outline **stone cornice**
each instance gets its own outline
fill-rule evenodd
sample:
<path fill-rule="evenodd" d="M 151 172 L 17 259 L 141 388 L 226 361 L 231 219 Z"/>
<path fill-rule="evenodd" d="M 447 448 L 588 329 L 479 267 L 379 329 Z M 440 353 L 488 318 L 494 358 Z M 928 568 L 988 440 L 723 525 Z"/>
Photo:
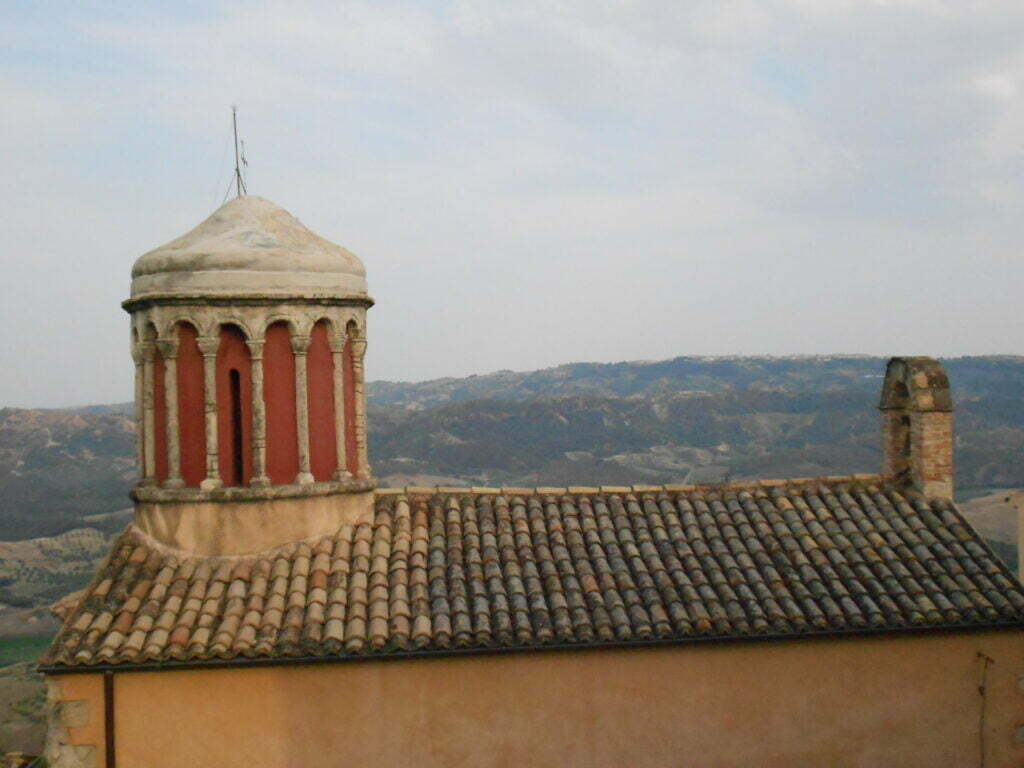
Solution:
<path fill-rule="evenodd" d="M 355 478 L 347 480 L 285 485 L 261 486 L 244 486 L 222 487 L 206 490 L 193 487 L 179 488 L 171 488 L 151 486 L 137 486 L 130 493 L 133 500 L 140 503 L 193 503 L 239 501 L 260 501 L 287 498 L 309 497 L 345 493 L 358 493 L 375 490 L 377 486 L 376 478 Z"/>
<path fill-rule="evenodd" d="M 320 306 L 349 306 L 371 308 L 375 302 L 372 297 L 347 297 L 273 296 L 255 294 L 234 296 L 216 296 L 172 294 L 157 294 L 123 301 L 121 305 L 124 310 L 130 313 L 156 306 L 194 305 L 215 306 L 273 306 L 285 304 Z"/>

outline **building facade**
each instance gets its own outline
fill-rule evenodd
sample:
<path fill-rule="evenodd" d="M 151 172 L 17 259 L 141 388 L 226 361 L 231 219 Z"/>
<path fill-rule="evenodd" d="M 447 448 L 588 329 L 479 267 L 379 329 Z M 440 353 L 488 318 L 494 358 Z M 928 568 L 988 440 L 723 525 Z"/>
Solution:
<path fill-rule="evenodd" d="M 539 488 L 377 488 L 367 459 L 363 372 L 369 299 L 363 266 L 355 256 L 315 235 L 265 199 L 240 196 L 186 235 L 142 257 L 134 268 L 129 310 L 135 361 L 140 478 L 134 519 L 65 621 L 43 663 L 51 695 L 47 758 L 56 766 L 420 766 L 744 766 L 1015 765 L 1024 761 L 1024 599 L 1020 584 L 964 520 L 952 499 L 953 405 L 945 372 L 930 358 L 892 358 L 880 400 L 884 464 L 880 474 L 707 485 Z"/>

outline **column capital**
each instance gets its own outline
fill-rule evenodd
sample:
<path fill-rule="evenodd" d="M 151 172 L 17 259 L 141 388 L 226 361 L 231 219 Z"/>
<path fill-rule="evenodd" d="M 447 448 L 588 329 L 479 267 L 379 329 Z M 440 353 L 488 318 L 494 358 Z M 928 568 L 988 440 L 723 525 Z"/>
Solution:
<path fill-rule="evenodd" d="M 197 342 L 198 346 L 203 357 L 215 357 L 219 348 L 219 339 L 215 337 L 198 337 Z"/>
<path fill-rule="evenodd" d="M 179 344 L 177 340 L 173 339 L 162 339 L 155 342 L 155 344 L 164 360 L 176 359 Z"/>
<path fill-rule="evenodd" d="M 293 352 L 296 355 L 305 355 L 308 351 L 311 341 L 311 336 L 305 336 L 293 335 L 290 340 Z"/>
<path fill-rule="evenodd" d="M 134 364 L 138 367 L 142 366 L 145 360 L 141 343 L 132 344 L 131 350 L 131 354 Z"/>
<path fill-rule="evenodd" d="M 246 340 L 246 343 L 249 350 L 251 359 L 255 360 L 262 359 L 265 341 L 261 339 L 259 340 Z"/>
<path fill-rule="evenodd" d="M 365 338 L 351 338 L 350 342 L 352 346 L 352 352 L 355 359 L 359 360 L 364 357 L 367 347 L 367 342 Z"/>
<path fill-rule="evenodd" d="M 157 344 L 153 341 L 143 341 L 138 346 L 143 360 L 147 363 L 153 362 L 155 360 L 157 352 Z"/>
<path fill-rule="evenodd" d="M 338 337 L 332 335 L 329 338 L 329 348 L 332 353 L 341 353 L 343 352 L 348 339 L 344 336 Z"/>

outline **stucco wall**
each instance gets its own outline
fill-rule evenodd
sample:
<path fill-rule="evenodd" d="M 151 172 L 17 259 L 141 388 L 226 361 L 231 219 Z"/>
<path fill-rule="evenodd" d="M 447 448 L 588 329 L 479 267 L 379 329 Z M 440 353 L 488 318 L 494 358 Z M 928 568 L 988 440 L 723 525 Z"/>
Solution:
<path fill-rule="evenodd" d="M 979 650 L 996 660 L 989 670 L 986 731 L 988 768 L 1024 763 L 1024 745 L 1015 744 L 1015 727 L 1024 723 L 1024 632 L 986 634 L 873 638 L 506 655 L 286 667 L 120 674 L 116 676 L 116 743 L 118 768 L 196 765 L 239 766 L 512 766 L 979 766 Z"/>

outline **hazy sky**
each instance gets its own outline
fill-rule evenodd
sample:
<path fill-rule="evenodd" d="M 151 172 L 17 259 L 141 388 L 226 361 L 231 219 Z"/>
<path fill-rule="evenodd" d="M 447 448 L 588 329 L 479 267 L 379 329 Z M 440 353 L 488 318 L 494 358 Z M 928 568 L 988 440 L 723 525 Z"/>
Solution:
<path fill-rule="evenodd" d="M 50 406 L 130 400 L 133 383 L 124 300 L 134 258 L 195 226 L 223 201 L 229 178 L 230 103 L 237 103 L 250 162 L 249 191 L 276 201 L 316 231 L 361 255 L 377 305 L 369 315 L 368 376 L 405 380 L 547 366 L 569 361 L 662 358 L 683 354 L 898 353 L 947 355 L 1024 352 L 1024 6 L 1021 2 L 810 0 L 739 2 L 401 2 L 157 3 L 26 2 L 5 3 L 0 14 L 0 257 L 3 269 L 0 285 L 0 405 Z"/>

